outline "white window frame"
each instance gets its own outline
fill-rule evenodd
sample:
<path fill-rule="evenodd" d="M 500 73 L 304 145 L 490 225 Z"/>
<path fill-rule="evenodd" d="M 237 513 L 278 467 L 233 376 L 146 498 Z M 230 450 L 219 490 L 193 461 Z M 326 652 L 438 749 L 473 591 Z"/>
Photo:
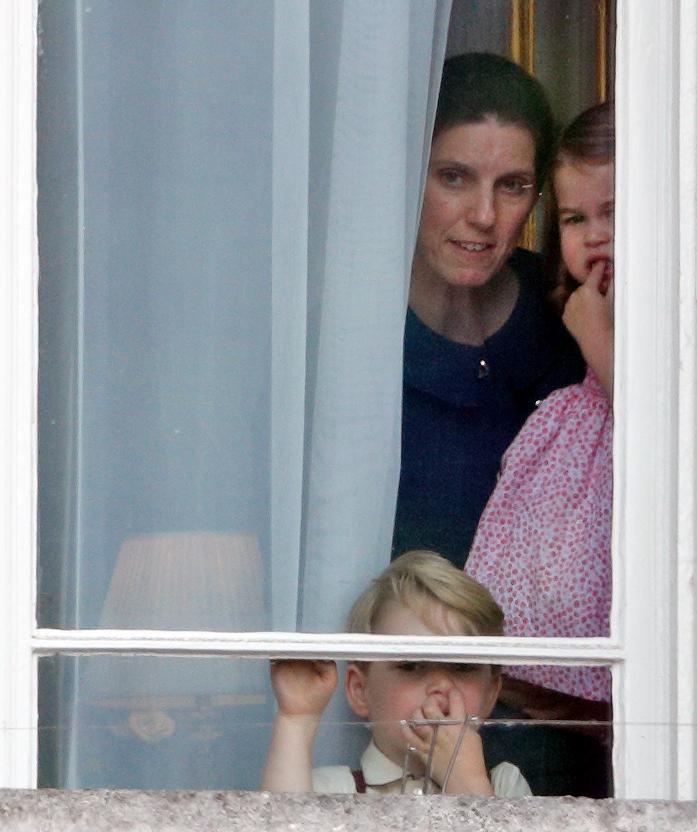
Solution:
<path fill-rule="evenodd" d="M 696 696 L 695 545 L 697 270 L 697 180 L 697 0 L 618 0 L 617 17 L 617 220 L 615 486 L 613 637 L 606 639 L 451 639 L 281 633 L 228 634 L 195 632 L 61 631 L 36 628 L 36 470 L 37 296 L 38 274 L 35 172 L 37 9 L 31 0 L 2 0 L 0 8 L 0 326 L 0 665 L 0 787 L 35 787 L 37 774 L 37 658 L 57 653 L 120 653 L 389 658 L 398 654 L 426 658 L 471 657 L 509 663 L 561 661 L 612 664 L 616 726 L 614 759 L 617 797 L 691 799 L 697 797 L 695 750 Z"/>

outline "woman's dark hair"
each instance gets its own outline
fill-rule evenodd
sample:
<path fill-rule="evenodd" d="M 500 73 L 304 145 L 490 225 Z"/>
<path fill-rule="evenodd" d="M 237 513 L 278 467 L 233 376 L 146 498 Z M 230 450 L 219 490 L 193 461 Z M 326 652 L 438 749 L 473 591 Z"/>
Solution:
<path fill-rule="evenodd" d="M 602 165 L 614 161 L 615 151 L 614 104 L 606 102 L 587 109 L 574 119 L 562 133 L 557 148 L 552 167 L 552 172 L 560 165 L 577 162 Z M 561 255 L 558 209 L 552 181 L 551 192 L 546 211 L 543 235 L 544 249 L 552 275 L 555 279 L 551 298 L 555 307 L 561 312 L 569 296 L 579 285 L 565 267 Z"/>
<path fill-rule="evenodd" d="M 554 119 L 542 85 L 522 68 L 503 56 L 487 53 L 468 53 L 445 60 L 435 120 L 434 136 L 446 129 L 464 124 L 481 122 L 492 116 L 502 123 L 520 126 L 528 130 L 532 136 L 535 149 L 535 165 L 537 184 L 541 187 L 552 157 L 556 135 Z"/>

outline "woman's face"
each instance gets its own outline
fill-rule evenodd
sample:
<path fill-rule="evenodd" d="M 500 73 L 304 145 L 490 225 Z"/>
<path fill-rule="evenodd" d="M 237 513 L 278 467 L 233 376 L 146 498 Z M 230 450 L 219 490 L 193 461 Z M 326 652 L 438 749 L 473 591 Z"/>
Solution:
<path fill-rule="evenodd" d="M 518 240 L 525 221 L 536 200 L 535 149 L 531 133 L 522 126 L 501 123 L 492 117 L 482 122 L 458 125 L 441 131 L 433 141 L 413 267 L 414 275 L 439 280 L 456 287 L 474 288 L 482 286 L 502 269 Z"/>

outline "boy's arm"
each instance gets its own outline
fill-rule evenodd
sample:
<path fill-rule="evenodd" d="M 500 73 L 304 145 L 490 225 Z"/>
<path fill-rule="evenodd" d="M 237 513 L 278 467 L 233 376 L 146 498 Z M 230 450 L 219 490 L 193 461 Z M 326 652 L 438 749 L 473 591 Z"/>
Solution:
<path fill-rule="evenodd" d="M 271 740 L 263 773 L 261 788 L 268 791 L 307 792 L 312 791 L 312 768 L 311 755 L 319 719 L 308 717 L 290 717 L 277 714 L 274 720 Z"/>
<path fill-rule="evenodd" d="M 492 796 L 494 792 L 485 764 L 481 739 L 476 728 L 464 723 L 466 716 L 462 694 L 454 687 L 449 693 L 447 716 L 435 698 L 429 696 L 414 715 L 415 719 L 440 720 L 446 719 L 457 720 L 462 724 L 438 725 L 432 762 L 431 778 L 442 788 L 444 793 L 483 796 Z M 426 763 L 434 730 L 432 726 L 417 726 L 412 729 L 405 726 L 409 744 L 415 748 L 422 762 Z M 452 759 L 457 752 L 446 784 L 445 778 Z M 463 739 L 458 743 L 461 733 Z"/>
<path fill-rule="evenodd" d="M 271 740 L 262 779 L 262 789 L 273 791 L 288 791 L 295 792 L 312 790 L 312 768 L 311 757 L 316 733 L 321 716 L 334 691 L 337 681 L 337 672 L 334 662 L 289 660 L 271 663 L 271 678 L 273 690 L 278 703 L 278 711 L 274 720 Z"/>

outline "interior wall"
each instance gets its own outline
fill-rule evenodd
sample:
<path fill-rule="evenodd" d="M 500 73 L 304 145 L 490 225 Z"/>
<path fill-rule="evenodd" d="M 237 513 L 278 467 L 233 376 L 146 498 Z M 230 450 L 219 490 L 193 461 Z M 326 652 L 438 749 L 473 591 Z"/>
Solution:
<path fill-rule="evenodd" d="M 546 87 L 556 118 L 564 125 L 583 110 L 597 102 L 596 59 L 596 26 L 597 4 L 588 0 L 536 0 L 534 22 L 535 48 L 534 52 L 535 74 Z M 511 0 L 453 0 L 446 55 L 451 56 L 472 51 L 486 51 L 507 55 L 509 51 Z M 614 33 L 614 10 L 610 10 L 608 30 Z M 613 48 L 608 50 L 608 67 L 613 68 Z M 610 46 L 614 45 L 614 34 L 610 38 Z"/>

